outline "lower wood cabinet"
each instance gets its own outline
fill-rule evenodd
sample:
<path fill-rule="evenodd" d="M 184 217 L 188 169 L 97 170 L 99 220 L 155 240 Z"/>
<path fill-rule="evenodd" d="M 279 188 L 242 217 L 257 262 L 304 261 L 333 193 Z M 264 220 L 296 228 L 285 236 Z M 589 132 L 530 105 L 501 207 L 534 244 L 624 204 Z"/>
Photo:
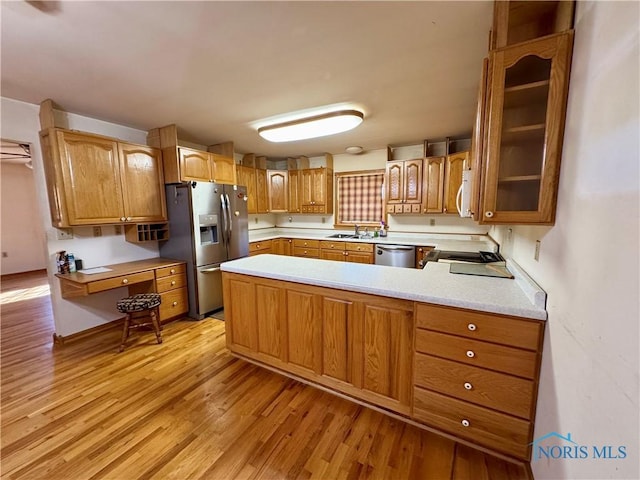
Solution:
<path fill-rule="evenodd" d="M 223 273 L 223 286 L 227 327 L 227 345 L 232 352 L 361 399 L 406 415 L 410 414 L 412 387 L 413 302 L 228 273 Z"/>
<path fill-rule="evenodd" d="M 249 256 L 252 256 L 260 254 L 273 253 L 273 240 L 267 240 L 263 241 L 249 242 Z"/>
<path fill-rule="evenodd" d="M 350 242 L 328 241 L 320 241 L 320 249 L 319 258 L 323 259 L 356 263 L 374 264 L 374 245 L 368 243 Z"/>

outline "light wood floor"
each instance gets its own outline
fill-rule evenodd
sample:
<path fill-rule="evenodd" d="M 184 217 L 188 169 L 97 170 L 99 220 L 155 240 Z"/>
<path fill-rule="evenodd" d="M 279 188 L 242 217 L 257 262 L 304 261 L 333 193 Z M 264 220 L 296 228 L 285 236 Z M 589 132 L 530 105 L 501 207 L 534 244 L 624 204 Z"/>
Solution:
<path fill-rule="evenodd" d="M 121 331 L 114 329 L 61 347 L 52 345 L 53 326 L 48 295 L 28 299 L 28 292 L 14 292 L 32 286 L 46 290 L 46 277 L 41 273 L 2 277 L 3 304 L 1 308 L 1 474 L 3 479 L 174 479 L 288 478 L 478 479 L 528 478 L 528 469 L 495 458 L 303 384 L 233 358 L 225 348 L 224 322 L 218 320 L 180 321 L 166 325 L 163 332 L 164 344 L 156 345 L 152 332 L 135 334 L 124 353 L 117 353 Z"/>

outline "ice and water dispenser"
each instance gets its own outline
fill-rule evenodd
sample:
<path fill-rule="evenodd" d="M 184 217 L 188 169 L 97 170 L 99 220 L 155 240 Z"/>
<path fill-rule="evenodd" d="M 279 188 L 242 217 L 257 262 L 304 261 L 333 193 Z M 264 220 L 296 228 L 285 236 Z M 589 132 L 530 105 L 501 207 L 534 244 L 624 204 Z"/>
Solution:
<path fill-rule="evenodd" d="M 198 216 L 200 236 L 200 245 L 218 244 L 218 215 L 210 214 L 202 214 Z"/>

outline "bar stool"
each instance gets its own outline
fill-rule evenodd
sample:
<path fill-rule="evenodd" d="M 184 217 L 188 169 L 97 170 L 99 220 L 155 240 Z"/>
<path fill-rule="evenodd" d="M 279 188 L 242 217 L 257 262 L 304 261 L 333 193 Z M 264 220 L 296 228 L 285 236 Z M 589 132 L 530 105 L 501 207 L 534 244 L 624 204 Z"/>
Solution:
<path fill-rule="evenodd" d="M 161 329 L 158 318 L 158 307 L 161 302 L 161 295 L 157 293 L 149 293 L 145 294 L 138 294 L 121 299 L 117 304 L 117 309 L 122 313 L 126 313 L 121 345 L 119 351 L 124 351 L 126 341 L 129 336 L 131 330 L 135 328 L 152 326 L 155 332 L 158 344 L 162 344 Z"/>

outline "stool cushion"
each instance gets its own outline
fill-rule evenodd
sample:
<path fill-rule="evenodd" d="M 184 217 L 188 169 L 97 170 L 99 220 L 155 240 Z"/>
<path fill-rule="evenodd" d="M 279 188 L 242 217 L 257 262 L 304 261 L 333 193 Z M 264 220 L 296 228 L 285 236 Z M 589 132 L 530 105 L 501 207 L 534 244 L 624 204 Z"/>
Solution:
<path fill-rule="evenodd" d="M 154 308 L 160 305 L 161 301 L 161 295 L 157 293 L 149 293 L 147 294 L 138 294 L 121 299 L 117 304 L 117 308 L 120 312 L 125 313 L 141 311 Z"/>

